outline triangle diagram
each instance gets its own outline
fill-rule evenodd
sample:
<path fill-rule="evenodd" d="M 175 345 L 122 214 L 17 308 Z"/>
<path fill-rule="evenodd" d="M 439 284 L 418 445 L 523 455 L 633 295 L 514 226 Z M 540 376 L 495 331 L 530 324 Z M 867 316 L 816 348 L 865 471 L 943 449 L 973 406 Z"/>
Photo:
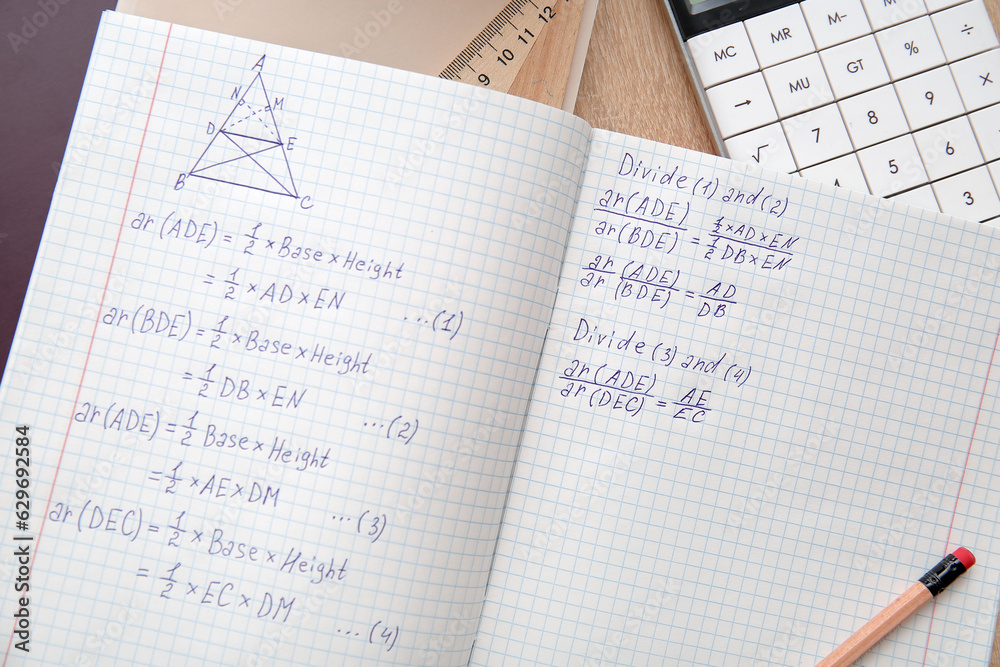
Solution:
<path fill-rule="evenodd" d="M 258 72 L 189 172 L 189 176 L 207 179 L 276 194 L 298 197 L 282 139 L 274 118 L 273 109 L 261 76 Z"/>

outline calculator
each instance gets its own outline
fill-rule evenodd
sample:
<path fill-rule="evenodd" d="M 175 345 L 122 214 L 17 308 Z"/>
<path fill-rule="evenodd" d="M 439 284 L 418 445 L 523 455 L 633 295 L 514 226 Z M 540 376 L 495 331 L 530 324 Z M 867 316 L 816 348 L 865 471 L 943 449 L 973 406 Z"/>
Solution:
<path fill-rule="evenodd" d="M 1000 227 L 1000 46 L 983 0 L 666 0 L 721 153 L 731 158 L 908 203 Z"/>

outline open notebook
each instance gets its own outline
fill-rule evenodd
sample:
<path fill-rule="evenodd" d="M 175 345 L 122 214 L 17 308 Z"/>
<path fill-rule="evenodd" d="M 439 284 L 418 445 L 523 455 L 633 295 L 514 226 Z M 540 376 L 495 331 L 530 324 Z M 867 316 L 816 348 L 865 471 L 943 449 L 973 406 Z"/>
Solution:
<path fill-rule="evenodd" d="M 969 547 L 980 563 L 867 657 L 867 665 L 986 664 L 1000 597 L 998 339 L 1000 328 L 1000 237 L 989 228 L 669 146 L 597 130 L 550 107 L 437 79 L 108 12 L 104 15 L 0 397 L 0 431 L 11 445 L 29 443 L 29 517 L 3 522 L 8 594 L 19 574 L 13 544 L 30 550 L 29 600 L 3 595 L 3 618 L 28 610 L 28 629 L 9 635 L 9 664 L 408 665 L 569 664 L 812 665 L 954 546 Z M 17 489 L 13 452 L 1 474 L 5 498 Z"/>

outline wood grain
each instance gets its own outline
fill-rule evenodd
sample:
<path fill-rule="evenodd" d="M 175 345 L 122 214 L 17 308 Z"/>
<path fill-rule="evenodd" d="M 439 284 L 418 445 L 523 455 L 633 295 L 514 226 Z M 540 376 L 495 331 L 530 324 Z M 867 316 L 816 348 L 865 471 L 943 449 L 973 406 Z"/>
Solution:
<path fill-rule="evenodd" d="M 509 89 L 509 93 L 556 107 L 561 108 L 565 95 L 584 6 L 584 0 L 575 0 L 567 3 L 559 3 L 557 17 L 541 32 Z"/>
<path fill-rule="evenodd" d="M 678 40 L 674 37 L 664 3 L 658 0 L 600 0 L 575 112 L 594 126 L 714 154 L 718 153 L 699 103 Z"/>
<path fill-rule="evenodd" d="M 600 0 L 575 112 L 595 127 L 625 133 L 704 152 L 718 154 L 712 135 L 699 103 L 678 41 L 674 34 L 663 0 Z M 995 30 L 1000 26 L 1000 0 L 984 0 Z M 1000 667 L 1000 644 L 994 642 L 990 667 Z"/>
<path fill-rule="evenodd" d="M 934 595 L 920 582 L 914 584 L 881 611 L 819 663 L 815 667 L 849 667 L 878 642 L 932 599 Z"/>

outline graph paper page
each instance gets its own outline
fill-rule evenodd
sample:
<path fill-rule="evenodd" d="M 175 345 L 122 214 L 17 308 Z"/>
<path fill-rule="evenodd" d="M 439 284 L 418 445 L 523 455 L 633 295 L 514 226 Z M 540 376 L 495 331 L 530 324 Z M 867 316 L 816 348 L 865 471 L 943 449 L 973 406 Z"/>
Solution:
<path fill-rule="evenodd" d="M 30 655 L 19 651 L 14 633 L 6 652 L 12 664 L 152 664 L 219 665 L 414 664 L 467 664 L 535 371 L 554 298 L 590 132 L 583 122 L 543 106 L 440 80 L 113 13 L 104 14 L 2 393 L 2 431 L 12 447 L 20 424 L 30 435 L 30 519 L 21 528 L 4 521 L 4 562 L 13 592 L 15 538 L 30 538 Z M 3 595 L 3 615 L 12 626 L 18 596 Z M 14 463 L 3 471 L 4 496 L 14 498 Z"/>
<path fill-rule="evenodd" d="M 595 130 L 555 312 L 516 470 L 473 664 L 812 666 L 955 547 L 964 545 L 980 558 L 974 568 L 861 661 L 865 665 L 986 665 L 996 620 L 1000 559 L 995 508 L 1000 505 L 997 340 L 1000 323 L 1000 239 L 984 227 L 651 142 Z"/>

